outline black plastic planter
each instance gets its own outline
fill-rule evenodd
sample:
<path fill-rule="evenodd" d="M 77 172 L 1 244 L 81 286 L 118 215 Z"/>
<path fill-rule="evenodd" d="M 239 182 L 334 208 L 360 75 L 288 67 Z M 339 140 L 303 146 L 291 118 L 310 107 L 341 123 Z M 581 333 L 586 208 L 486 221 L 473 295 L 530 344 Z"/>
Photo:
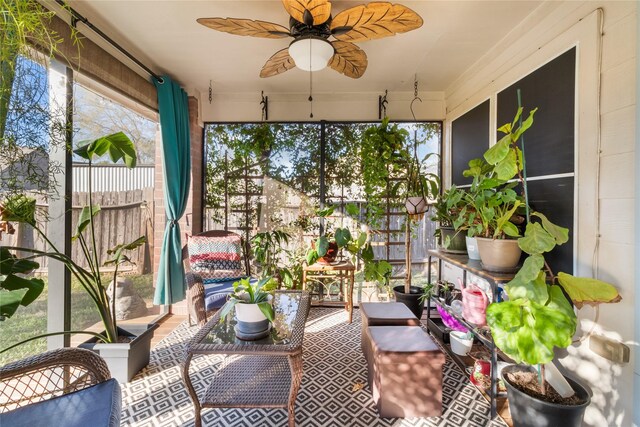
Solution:
<path fill-rule="evenodd" d="M 590 402 L 590 396 L 587 390 L 581 385 L 572 379 L 565 377 L 581 400 L 585 400 L 584 404 L 576 405 L 564 405 L 541 401 L 524 393 L 513 386 L 509 382 L 506 378 L 506 373 L 510 372 L 525 371 L 533 371 L 532 367 L 524 365 L 513 365 L 503 368 L 501 375 L 504 383 L 507 389 L 509 405 L 514 427 L 552 427 L 556 426 L 569 427 L 581 427 L 585 411 Z"/>
<path fill-rule="evenodd" d="M 401 302 L 405 304 L 412 312 L 419 319 L 421 319 L 423 312 L 424 308 L 424 304 L 420 300 L 423 293 L 422 289 L 418 287 L 412 286 L 410 288 L 410 293 L 406 294 L 404 291 L 404 285 L 400 286 L 393 287 L 393 291 L 397 302 Z"/>

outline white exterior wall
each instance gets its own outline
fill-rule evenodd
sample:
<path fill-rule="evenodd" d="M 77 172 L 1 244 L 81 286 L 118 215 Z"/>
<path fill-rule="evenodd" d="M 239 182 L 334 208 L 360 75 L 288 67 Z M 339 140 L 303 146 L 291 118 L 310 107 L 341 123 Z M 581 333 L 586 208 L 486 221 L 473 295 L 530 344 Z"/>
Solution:
<path fill-rule="evenodd" d="M 491 129 L 496 129 L 495 101 L 497 93 L 572 47 L 577 45 L 576 102 L 576 219 L 572 232 L 576 242 L 575 270 L 577 275 L 590 276 L 595 273 L 598 278 L 615 284 L 624 299 L 620 303 L 601 306 L 597 322 L 595 309 L 587 308 L 580 310 L 579 317 L 583 333 L 595 327 L 594 333 L 608 336 L 625 343 L 632 348 L 631 361 L 627 364 L 615 364 L 588 350 L 588 340 L 570 347 L 568 353 L 561 357 L 561 363 L 592 388 L 593 398 L 584 420 L 588 426 L 631 426 L 634 421 L 634 407 L 640 403 L 640 390 L 634 391 L 634 365 L 638 344 L 634 336 L 636 279 L 634 270 L 635 194 L 636 188 L 635 167 L 636 133 L 637 7 L 636 2 L 596 2 L 552 2 L 544 4 L 446 91 L 447 105 L 445 155 L 449 154 L 451 121 L 488 98 L 492 100 Z M 600 26 L 603 22 L 602 64 L 599 68 Z M 601 95 L 598 109 L 598 83 L 599 69 L 601 69 Z M 489 139 L 495 144 L 495 131 Z M 599 183 L 595 171 L 600 169 Z M 596 239 L 599 225 L 600 240 Z"/>

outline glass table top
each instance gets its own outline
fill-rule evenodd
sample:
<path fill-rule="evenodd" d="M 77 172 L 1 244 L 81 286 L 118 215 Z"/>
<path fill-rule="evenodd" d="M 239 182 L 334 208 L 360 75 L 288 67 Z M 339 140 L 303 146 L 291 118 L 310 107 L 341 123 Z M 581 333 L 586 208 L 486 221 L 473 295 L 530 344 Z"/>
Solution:
<path fill-rule="evenodd" d="M 274 318 L 269 335 L 263 339 L 252 341 L 239 340 L 236 336 L 234 328 L 236 324 L 235 313 L 230 313 L 226 318 L 216 323 L 207 334 L 200 342 L 202 344 L 225 344 L 255 346 L 258 345 L 287 345 L 291 343 L 292 336 L 294 331 L 297 326 L 304 327 L 304 318 L 301 325 L 296 325 L 296 318 L 301 305 L 303 294 L 298 292 L 294 293 L 280 292 L 275 295 L 273 306 L 274 308 Z"/>

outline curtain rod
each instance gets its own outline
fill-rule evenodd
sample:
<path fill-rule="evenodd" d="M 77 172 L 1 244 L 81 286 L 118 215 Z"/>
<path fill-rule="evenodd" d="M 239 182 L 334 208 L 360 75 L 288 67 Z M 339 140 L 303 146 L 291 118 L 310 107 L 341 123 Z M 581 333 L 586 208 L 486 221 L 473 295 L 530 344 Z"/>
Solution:
<path fill-rule="evenodd" d="M 158 75 L 145 65 L 116 42 L 113 40 L 98 28 L 92 24 L 89 20 L 74 9 L 66 4 L 64 0 L 55 0 L 62 8 L 70 13 L 72 21 L 71 25 L 75 27 L 77 22 L 81 22 L 91 30 L 137 65 L 152 77 L 161 83 L 163 82 L 163 78 Z"/>

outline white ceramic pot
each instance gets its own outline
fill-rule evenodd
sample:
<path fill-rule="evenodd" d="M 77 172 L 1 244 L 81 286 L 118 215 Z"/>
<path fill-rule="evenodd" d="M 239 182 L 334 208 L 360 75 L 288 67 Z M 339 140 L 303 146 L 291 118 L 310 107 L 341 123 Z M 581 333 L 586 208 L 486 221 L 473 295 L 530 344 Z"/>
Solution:
<path fill-rule="evenodd" d="M 257 304 L 238 303 L 235 306 L 237 320 L 242 322 L 253 323 L 262 321 L 267 320 L 265 316 L 260 309 Z"/>
<path fill-rule="evenodd" d="M 405 204 L 406 209 L 408 214 L 413 215 L 421 214 L 427 211 L 427 202 L 425 198 L 421 196 L 415 197 L 407 197 Z"/>
<path fill-rule="evenodd" d="M 475 237 L 470 237 L 466 236 L 466 246 L 469 259 L 476 260 L 480 260 L 480 254 L 478 248 L 477 241 Z"/>
<path fill-rule="evenodd" d="M 473 336 L 470 340 L 465 338 L 468 333 L 457 331 L 450 331 L 450 340 L 451 348 L 452 352 L 458 355 L 464 356 L 468 354 L 472 348 L 473 342 Z"/>

